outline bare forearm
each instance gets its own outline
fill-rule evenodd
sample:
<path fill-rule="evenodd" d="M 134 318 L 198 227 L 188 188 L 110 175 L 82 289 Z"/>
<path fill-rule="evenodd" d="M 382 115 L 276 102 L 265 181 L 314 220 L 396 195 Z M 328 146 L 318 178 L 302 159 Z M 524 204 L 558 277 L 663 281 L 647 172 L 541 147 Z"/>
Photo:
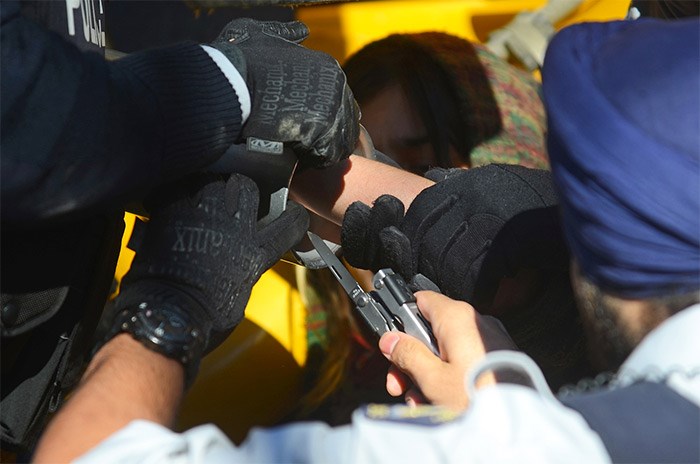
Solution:
<path fill-rule="evenodd" d="M 128 335 L 123 334 L 116 337 L 100 350 L 90 364 L 78 389 L 49 425 L 39 443 L 35 457 L 35 462 L 67 462 L 86 452 L 103 440 L 135 419 L 149 420 L 167 426 L 172 424 L 183 393 L 184 374 L 182 366 L 177 362 L 147 349 Z"/>
<path fill-rule="evenodd" d="M 292 187 L 292 198 L 321 216 L 337 224 L 341 224 L 343 216 L 348 206 L 355 201 L 360 201 L 369 205 L 381 195 L 390 194 L 400 199 L 407 208 L 418 194 L 424 189 L 433 185 L 433 181 L 382 163 L 357 156 L 352 155 L 346 161 L 327 169 L 319 170 L 308 170 L 295 176 Z"/>

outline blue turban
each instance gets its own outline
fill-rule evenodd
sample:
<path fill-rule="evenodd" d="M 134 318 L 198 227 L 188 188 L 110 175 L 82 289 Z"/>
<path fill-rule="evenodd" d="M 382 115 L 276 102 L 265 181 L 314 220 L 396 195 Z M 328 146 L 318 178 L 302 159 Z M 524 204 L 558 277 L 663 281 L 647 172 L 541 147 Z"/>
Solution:
<path fill-rule="evenodd" d="M 562 30 L 549 45 L 543 69 L 543 89 L 548 117 L 548 148 L 554 180 L 559 192 L 565 232 L 572 252 L 585 276 L 607 292 L 627 298 L 649 298 L 700 289 L 700 21 L 693 19 L 673 21 L 647 20 L 578 24 Z"/>

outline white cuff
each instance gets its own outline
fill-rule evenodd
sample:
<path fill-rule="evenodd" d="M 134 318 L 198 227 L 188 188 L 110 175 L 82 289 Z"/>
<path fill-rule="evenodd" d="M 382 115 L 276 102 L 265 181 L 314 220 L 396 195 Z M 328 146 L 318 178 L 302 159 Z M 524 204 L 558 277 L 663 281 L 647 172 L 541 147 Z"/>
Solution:
<path fill-rule="evenodd" d="M 244 124 L 250 115 L 251 107 L 251 98 L 245 81 L 239 72 L 221 51 L 206 45 L 200 45 L 212 59 L 229 81 L 238 97 L 242 113 L 242 124 Z"/>

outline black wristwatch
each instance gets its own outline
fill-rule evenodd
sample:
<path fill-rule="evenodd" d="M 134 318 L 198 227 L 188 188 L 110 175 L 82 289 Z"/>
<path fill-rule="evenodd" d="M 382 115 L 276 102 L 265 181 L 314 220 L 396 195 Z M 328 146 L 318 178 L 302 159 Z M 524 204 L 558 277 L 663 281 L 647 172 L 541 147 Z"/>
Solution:
<path fill-rule="evenodd" d="M 185 310 L 171 303 L 143 301 L 137 304 L 128 306 L 117 313 L 106 341 L 123 332 L 128 333 L 135 339 L 148 348 L 165 356 L 180 362 L 185 369 L 185 382 L 187 387 L 191 385 L 196 375 L 206 345 L 207 335 L 202 329 Z"/>

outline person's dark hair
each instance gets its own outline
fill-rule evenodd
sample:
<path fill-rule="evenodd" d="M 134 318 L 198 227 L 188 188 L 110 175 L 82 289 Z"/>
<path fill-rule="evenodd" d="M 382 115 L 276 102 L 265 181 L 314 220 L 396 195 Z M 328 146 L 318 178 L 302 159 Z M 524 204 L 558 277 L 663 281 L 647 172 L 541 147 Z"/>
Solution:
<path fill-rule="evenodd" d="M 348 59 L 344 66 L 350 88 L 360 105 L 376 96 L 382 91 L 396 84 L 400 86 L 425 126 L 428 138 L 436 155 L 439 167 L 451 167 L 448 150 L 450 145 L 454 147 L 466 163 L 470 164 L 469 154 L 474 147 L 498 133 L 501 129 L 497 104 L 485 72 L 478 59 L 474 48 L 465 40 L 460 52 L 469 53 L 480 72 L 473 72 L 469 79 L 474 92 L 478 92 L 481 99 L 490 98 L 487 106 L 490 111 L 489 118 L 483 118 L 484 110 L 464 111 L 464 93 L 457 89 L 453 79 L 429 48 L 407 35 L 392 35 L 366 46 Z M 484 131 L 484 120 L 490 118 L 494 121 Z M 469 127 L 481 127 L 470 132 Z"/>

